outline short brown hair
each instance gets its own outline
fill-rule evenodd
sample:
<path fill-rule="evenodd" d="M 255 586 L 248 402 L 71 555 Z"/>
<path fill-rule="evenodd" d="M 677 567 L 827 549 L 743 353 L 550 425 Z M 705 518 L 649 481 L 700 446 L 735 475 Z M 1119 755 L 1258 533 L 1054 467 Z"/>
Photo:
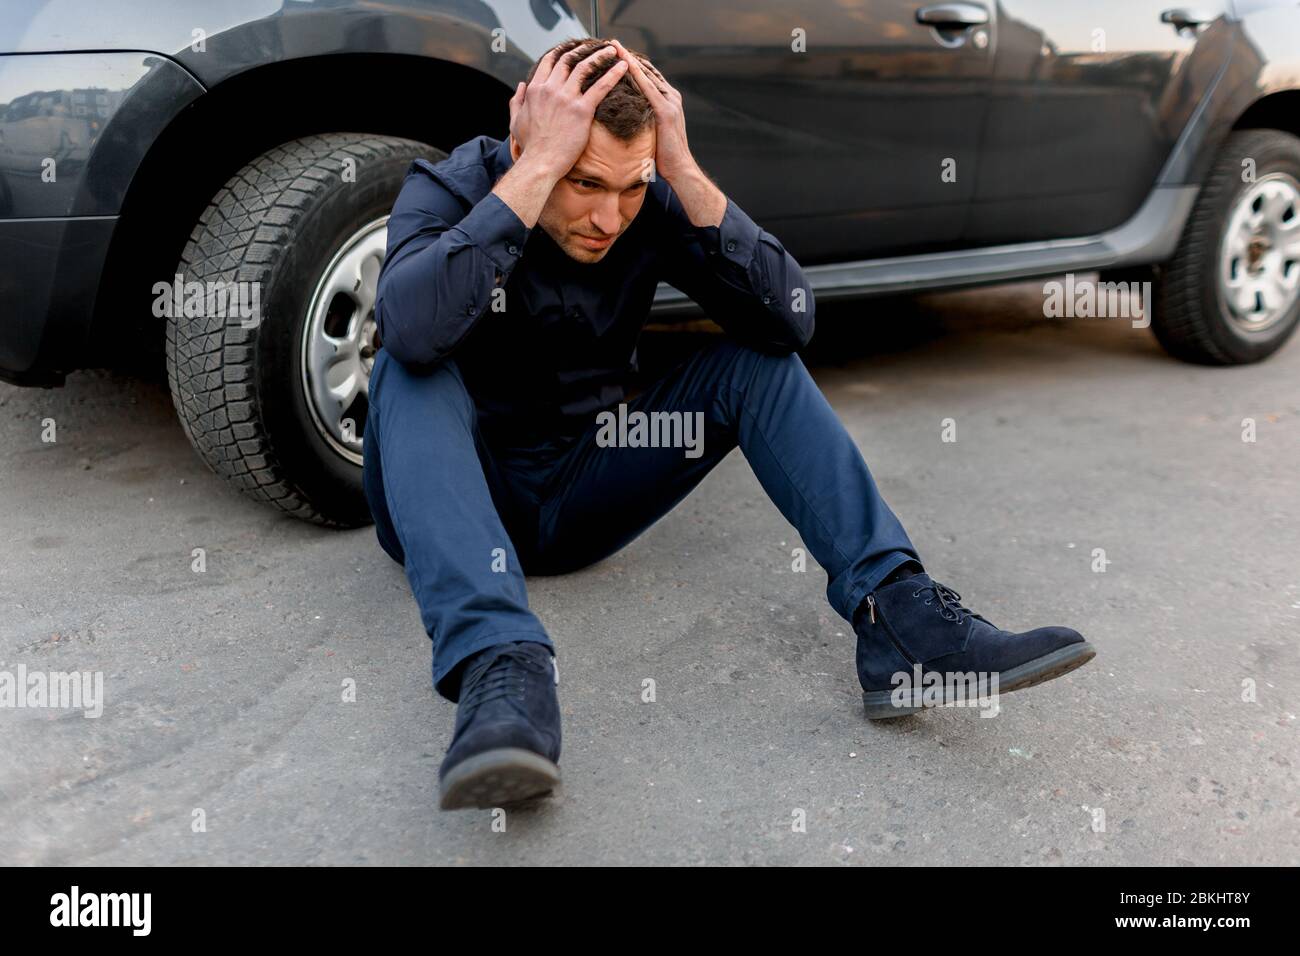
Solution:
<path fill-rule="evenodd" d="M 614 136 L 625 142 L 633 139 L 654 121 L 653 109 L 633 78 L 626 73 L 607 94 L 595 111 L 594 118 Z M 587 37 L 566 40 L 552 48 L 572 67 L 595 51 L 610 44 L 607 39 Z M 595 69 L 584 79 L 581 88 L 584 92 L 610 69 L 620 58 L 615 54 L 598 62 Z M 531 82 L 544 55 L 529 70 L 526 81 Z M 627 49 L 643 63 L 650 62 L 642 53 Z"/>

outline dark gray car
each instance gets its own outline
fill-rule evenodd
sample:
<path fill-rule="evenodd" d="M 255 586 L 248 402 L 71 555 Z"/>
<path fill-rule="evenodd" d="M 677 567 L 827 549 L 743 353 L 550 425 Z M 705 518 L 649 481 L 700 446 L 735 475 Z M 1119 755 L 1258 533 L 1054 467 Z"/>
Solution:
<path fill-rule="evenodd" d="M 0 379 L 23 385 L 61 385 L 68 371 L 154 357 L 165 363 L 180 420 L 205 462 L 249 493 L 303 518 L 344 526 L 369 522 L 359 477 L 368 375 L 377 343 L 372 309 L 388 211 L 413 158 L 437 159 L 476 134 L 506 135 L 508 96 L 541 52 L 567 36 L 612 35 L 647 54 L 684 94 L 693 152 L 724 189 L 802 263 L 817 299 L 971 285 L 1082 271 L 1152 282 L 1152 329 L 1170 354 L 1189 361 L 1226 365 L 1265 359 L 1294 332 L 1300 313 L 1300 8 L 1294 0 L 1212 0 L 1179 7 L 1171 0 L 1000 0 L 996 2 L 600 0 L 318 0 L 171 0 L 143 13 L 140 0 L 8 0 L 0 10 Z M 662 287 L 657 312 L 690 309 L 684 295 Z"/>

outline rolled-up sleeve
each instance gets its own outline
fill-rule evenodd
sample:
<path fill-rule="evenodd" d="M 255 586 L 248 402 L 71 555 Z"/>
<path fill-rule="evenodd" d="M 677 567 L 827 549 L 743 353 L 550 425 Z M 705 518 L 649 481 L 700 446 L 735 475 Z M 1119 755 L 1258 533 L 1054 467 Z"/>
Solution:
<path fill-rule="evenodd" d="M 691 298 L 732 337 L 765 351 L 788 353 L 806 347 L 815 329 L 815 306 L 812 291 L 799 264 L 775 236 L 761 228 L 729 197 L 719 226 L 698 226 L 692 223 L 669 186 L 666 205 L 667 225 L 661 259 L 662 278 Z"/>
<path fill-rule="evenodd" d="M 416 365 L 433 364 L 450 355 L 491 305 L 493 290 L 504 283 L 519 260 L 530 231 L 511 208 L 494 193 L 489 192 L 466 213 L 463 202 L 422 168 L 414 166 L 403 183 L 389 219 L 385 260 L 378 279 L 375 315 L 382 347 L 401 362 Z"/>

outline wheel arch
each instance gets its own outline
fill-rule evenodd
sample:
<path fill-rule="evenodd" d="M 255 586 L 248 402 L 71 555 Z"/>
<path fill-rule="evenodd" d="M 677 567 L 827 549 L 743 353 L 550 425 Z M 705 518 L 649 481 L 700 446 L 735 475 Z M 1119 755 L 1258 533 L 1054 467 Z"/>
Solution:
<path fill-rule="evenodd" d="M 414 139 L 447 150 L 479 133 L 503 135 L 508 125 L 508 90 L 501 82 L 475 68 L 444 61 L 406 55 L 336 54 L 271 63 L 239 74 L 209 90 L 176 115 L 151 146 L 127 190 L 99 282 L 88 353 L 105 364 L 154 367 L 161 361 L 163 328 L 150 310 L 153 283 L 170 280 L 187 238 L 210 200 L 233 174 L 267 149 L 304 135 L 334 132 L 363 132 Z M 301 91 L 304 95 L 287 106 L 280 96 L 269 96 L 267 91 Z M 410 90 L 429 91 L 427 96 L 404 95 Z M 438 91 L 455 91 L 454 95 L 438 97 Z"/>
<path fill-rule="evenodd" d="M 1300 90 L 1290 89 L 1273 92 L 1258 99 L 1246 108 L 1232 125 L 1232 130 L 1260 128 L 1272 128 L 1300 136 Z"/>

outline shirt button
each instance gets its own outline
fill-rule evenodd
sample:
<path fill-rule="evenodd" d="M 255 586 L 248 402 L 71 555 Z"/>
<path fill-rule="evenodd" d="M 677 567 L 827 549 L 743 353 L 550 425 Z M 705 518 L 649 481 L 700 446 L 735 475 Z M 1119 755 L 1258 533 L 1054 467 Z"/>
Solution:
<path fill-rule="evenodd" d="M 772 296 L 768 295 L 764 295 L 761 301 L 765 304 L 769 304 L 772 300 Z"/>
<path fill-rule="evenodd" d="M 728 240 L 726 244 L 726 248 L 728 252 L 734 252 L 737 245 L 735 240 Z"/>
<path fill-rule="evenodd" d="M 475 310 L 475 306 L 471 303 L 467 305 L 466 314 L 473 314 Z"/>
<path fill-rule="evenodd" d="M 510 244 L 507 250 L 510 255 L 518 255 L 518 248 L 515 244 Z"/>

